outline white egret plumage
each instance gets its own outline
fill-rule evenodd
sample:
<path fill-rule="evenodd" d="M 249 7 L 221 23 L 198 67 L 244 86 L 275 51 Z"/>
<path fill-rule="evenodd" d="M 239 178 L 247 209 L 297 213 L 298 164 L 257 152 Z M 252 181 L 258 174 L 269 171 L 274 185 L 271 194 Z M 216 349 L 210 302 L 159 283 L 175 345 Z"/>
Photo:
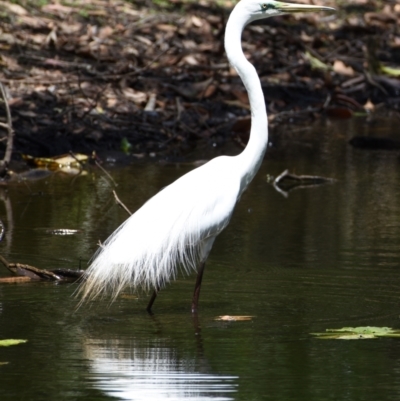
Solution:
<path fill-rule="evenodd" d="M 176 276 L 179 265 L 187 272 L 198 269 L 198 273 L 192 303 L 192 312 L 197 312 L 200 289 L 206 260 L 216 237 L 228 224 L 236 203 L 253 178 L 260 166 L 268 144 L 268 123 L 265 102 L 259 77 L 254 67 L 245 57 L 241 45 L 241 37 L 244 27 L 252 21 L 289 13 L 334 10 L 329 7 L 315 5 L 293 4 L 270 0 L 241 0 L 234 8 L 227 23 L 225 35 L 225 47 L 228 59 L 241 78 L 248 93 L 251 110 L 251 128 L 249 141 L 242 153 L 234 157 L 220 156 L 181 177 L 152 198 L 118 228 L 105 242 L 98 251 L 85 274 L 84 280 L 79 290 L 83 300 L 91 299 L 108 290 L 115 298 L 125 286 L 155 290 L 147 309 L 150 311 L 158 290 Z"/>

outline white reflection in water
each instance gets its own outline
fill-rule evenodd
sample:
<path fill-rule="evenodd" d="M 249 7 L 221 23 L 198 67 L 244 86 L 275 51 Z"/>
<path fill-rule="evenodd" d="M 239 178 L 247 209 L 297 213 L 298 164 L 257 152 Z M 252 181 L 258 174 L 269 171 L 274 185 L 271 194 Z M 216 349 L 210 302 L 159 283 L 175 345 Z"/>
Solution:
<path fill-rule="evenodd" d="M 122 347 L 118 340 L 108 341 L 95 341 L 91 340 L 85 347 L 86 356 L 89 360 L 91 374 L 89 380 L 94 382 L 94 387 L 103 391 L 108 395 L 122 399 L 140 401 L 165 400 L 174 401 L 179 400 L 220 401 L 233 399 L 230 395 L 237 391 L 236 376 L 228 376 L 199 372 L 207 370 L 202 361 L 196 363 L 195 359 L 179 359 L 175 350 L 168 347 L 157 346 L 157 344 L 152 344 L 147 348 L 140 348 L 124 343 Z"/>

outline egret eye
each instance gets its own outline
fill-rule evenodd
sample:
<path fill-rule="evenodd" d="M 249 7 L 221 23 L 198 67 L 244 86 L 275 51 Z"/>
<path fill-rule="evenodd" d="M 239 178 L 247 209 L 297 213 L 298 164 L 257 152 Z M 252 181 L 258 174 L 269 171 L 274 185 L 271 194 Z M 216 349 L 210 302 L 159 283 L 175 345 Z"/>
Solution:
<path fill-rule="evenodd" d="M 263 11 L 267 11 L 266 10 L 274 8 L 274 5 L 269 3 L 263 3 L 261 4 L 261 8 Z"/>

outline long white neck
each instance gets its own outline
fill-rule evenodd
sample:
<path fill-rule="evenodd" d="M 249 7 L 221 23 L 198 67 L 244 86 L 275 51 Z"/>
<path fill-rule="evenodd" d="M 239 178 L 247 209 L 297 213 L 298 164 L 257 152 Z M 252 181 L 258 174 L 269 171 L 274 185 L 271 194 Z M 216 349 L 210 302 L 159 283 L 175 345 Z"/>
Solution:
<path fill-rule="evenodd" d="M 241 175 L 241 193 L 244 191 L 258 170 L 260 166 L 268 144 L 268 122 L 264 96 L 258 75 L 253 65 L 244 56 L 241 44 L 241 37 L 243 29 L 250 21 L 243 17 L 246 13 L 241 12 L 239 4 L 232 11 L 227 24 L 225 34 L 225 48 L 229 61 L 241 78 L 248 93 L 251 111 L 251 125 L 250 138 L 246 147 L 242 153 L 235 157 L 238 163 Z"/>

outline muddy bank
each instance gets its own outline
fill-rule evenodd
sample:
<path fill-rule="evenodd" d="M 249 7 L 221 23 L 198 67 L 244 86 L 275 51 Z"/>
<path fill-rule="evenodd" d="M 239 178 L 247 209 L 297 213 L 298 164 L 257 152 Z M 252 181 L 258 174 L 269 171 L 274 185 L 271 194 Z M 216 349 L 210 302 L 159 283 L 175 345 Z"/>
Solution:
<path fill-rule="evenodd" d="M 0 35 L 1 59 L 0 81 L 6 86 L 16 134 L 13 158 L 18 159 L 21 152 L 39 156 L 49 156 L 70 151 L 82 152 L 122 150 L 143 157 L 175 158 L 194 148 L 200 139 L 213 146 L 233 140 L 241 146 L 245 143 L 248 127 L 248 99 L 241 82 L 228 65 L 223 48 L 224 27 L 233 3 L 218 5 L 209 2 L 191 3 L 175 1 L 166 3 L 146 1 L 112 2 L 98 0 L 73 2 L 67 6 L 51 2 L 46 4 L 22 1 L 17 4 L 0 3 L 1 30 Z M 400 83 L 393 68 L 400 59 L 400 40 L 395 30 L 400 16 L 400 5 L 368 1 L 354 1 L 339 9 L 337 14 L 324 14 L 289 16 L 270 19 L 248 27 L 243 34 L 245 53 L 256 67 L 262 81 L 273 128 L 290 121 L 307 123 L 326 115 L 338 118 L 348 118 L 354 114 L 381 107 L 398 110 L 400 102 Z M 334 2 L 323 2 L 334 7 Z"/>

